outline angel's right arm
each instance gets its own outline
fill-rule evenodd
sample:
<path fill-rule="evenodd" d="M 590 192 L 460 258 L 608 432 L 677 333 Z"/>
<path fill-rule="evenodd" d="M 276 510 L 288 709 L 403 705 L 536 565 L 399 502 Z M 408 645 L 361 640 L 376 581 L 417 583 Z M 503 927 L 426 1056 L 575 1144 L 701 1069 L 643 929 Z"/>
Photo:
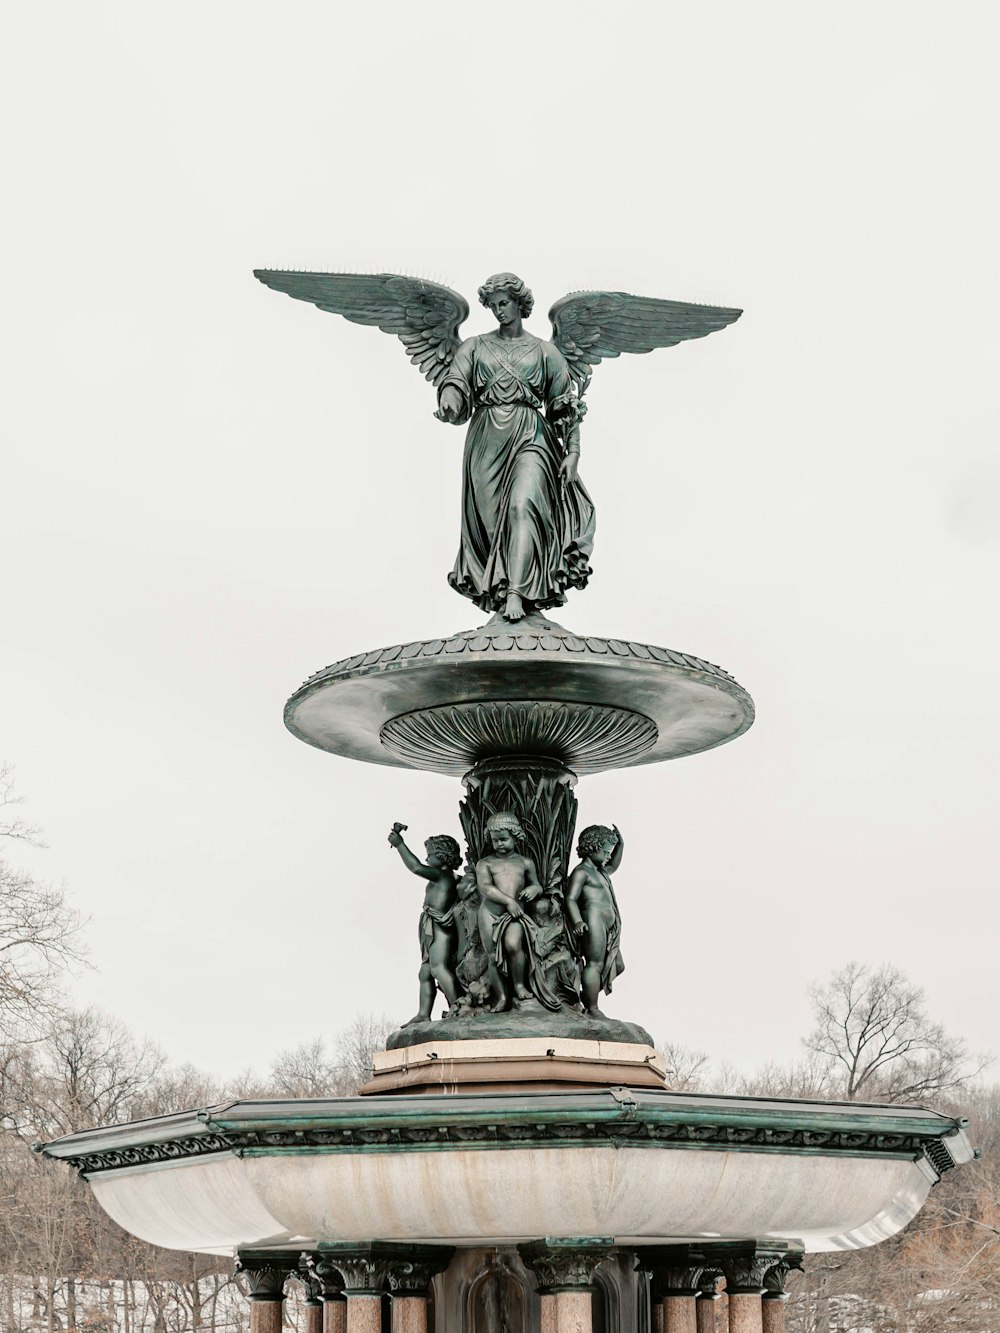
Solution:
<path fill-rule="evenodd" d="M 458 348 L 438 389 L 439 409 L 443 408 L 443 394 L 449 389 L 457 393 L 461 401 L 457 414 L 446 418 L 453 424 L 460 425 L 468 421 L 472 413 L 473 403 L 473 380 L 474 360 L 473 353 L 474 339 L 465 339 Z"/>

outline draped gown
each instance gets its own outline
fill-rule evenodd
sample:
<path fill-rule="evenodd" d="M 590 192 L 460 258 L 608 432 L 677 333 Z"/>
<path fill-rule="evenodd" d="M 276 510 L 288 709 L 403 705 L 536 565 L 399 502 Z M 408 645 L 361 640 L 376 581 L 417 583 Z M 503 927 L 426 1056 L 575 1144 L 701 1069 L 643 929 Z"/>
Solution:
<path fill-rule="evenodd" d="M 519 593 L 527 611 L 563 605 L 568 587 L 586 587 L 595 526 L 594 506 L 580 480 L 563 485 L 558 470 L 565 451 L 562 439 L 581 414 L 566 361 L 556 346 L 528 334 L 507 340 L 495 332 L 467 339 L 459 348 L 439 391 L 448 385 L 458 390 L 464 402 L 459 424 L 470 421 L 464 452 L 461 546 L 449 583 L 484 610 L 502 610 L 508 593 Z"/>

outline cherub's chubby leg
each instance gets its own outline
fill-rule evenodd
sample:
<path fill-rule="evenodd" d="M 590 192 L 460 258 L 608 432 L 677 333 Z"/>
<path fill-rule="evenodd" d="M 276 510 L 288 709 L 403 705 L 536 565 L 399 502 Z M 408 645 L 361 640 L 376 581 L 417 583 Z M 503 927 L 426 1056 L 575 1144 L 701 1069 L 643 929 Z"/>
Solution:
<path fill-rule="evenodd" d="M 434 981 L 444 995 L 450 1008 L 456 1004 L 458 990 L 455 978 L 451 970 L 450 963 L 454 953 L 454 933 L 435 922 L 433 936 L 428 950 L 430 971 Z"/>
<path fill-rule="evenodd" d="M 494 956 L 494 943 L 492 932 L 493 915 L 482 905 L 477 918 L 481 942 L 488 961 L 487 976 L 493 1000 L 492 1012 L 502 1012 L 508 1008 L 510 1003 L 510 995 L 505 980 L 496 964 Z"/>
<path fill-rule="evenodd" d="M 526 985 L 527 977 L 527 958 L 524 947 L 524 936 L 523 927 L 517 922 L 511 922 L 504 932 L 504 951 L 508 961 L 513 989 L 515 1003 L 532 998 L 531 992 Z"/>
<path fill-rule="evenodd" d="M 402 1025 L 403 1027 L 430 1020 L 436 993 L 436 988 L 429 962 L 423 962 L 419 971 L 420 988 L 420 1001 L 418 1013 Z"/>
<path fill-rule="evenodd" d="M 605 1017 L 598 1006 L 601 978 L 607 950 L 607 932 L 601 914 L 593 912 L 588 915 L 587 925 L 588 929 L 584 934 L 584 947 L 585 965 L 582 972 L 581 985 L 583 1004 L 586 1011 L 593 1016 Z"/>

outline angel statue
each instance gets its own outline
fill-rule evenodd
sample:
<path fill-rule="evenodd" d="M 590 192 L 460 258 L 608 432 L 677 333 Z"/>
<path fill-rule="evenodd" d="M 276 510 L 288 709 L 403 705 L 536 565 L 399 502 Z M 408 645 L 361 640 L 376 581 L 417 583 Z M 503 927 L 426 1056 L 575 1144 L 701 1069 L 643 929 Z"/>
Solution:
<path fill-rule="evenodd" d="M 268 286 L 360 324 L 373 325 L 400 338 L 412 361 L 438 390 L 438 420 L 457 425 L 468 423 L 464 459 L 461 543 L 449 582 L 457 592 L 509 621 L 565 603 L 567 588 L 587 586 L 595 525 L 594 505 L 578 476 L 580 427 L 593 366 L 624 352 L 643 353 L 711 333 L 738 319 L 741 310 L 633 296 L 624 292 L 588 291 L 564 295 L 549 311 L 553 332 L 548 342 L 527 332 L 522 325 L 533 309 L 533 294 L 515 273 L 501 272 L 487 279 L 477 294 L 498 322 L 497 330 L 461 340 L 458 330 L 470 313 L 466 299 L 441 284 L 403 276 L 255 270 L 255 277 Z"/>

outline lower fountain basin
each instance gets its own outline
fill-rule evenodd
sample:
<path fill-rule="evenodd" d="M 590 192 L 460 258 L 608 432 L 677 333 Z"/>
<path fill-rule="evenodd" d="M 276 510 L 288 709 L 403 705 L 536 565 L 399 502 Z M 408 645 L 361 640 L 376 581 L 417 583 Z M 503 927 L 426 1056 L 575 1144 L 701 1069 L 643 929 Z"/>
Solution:
<path fill-rule="evenodd" d="M 394 1240 L 474 1247 L 553 1237 L 599 1236 L 627 1246 L 719 1240 L 779 1240 L 810 1252 L 857 1248 L 883 1241 L 913 1219 L 939 1175 L 973 1157 L 960 1121 L 920 1108 L 710 1096 L 618 1087 L 591 1091 L 372 1096 L 331 1100 L 244 1102 L 75 1134 L 37 1148 L 78 1168 L 111 1218 L 142 1239 L 170 1248 L 228 1255 L 247 1248 L 313 1249 L 320 1243 Z"/>

